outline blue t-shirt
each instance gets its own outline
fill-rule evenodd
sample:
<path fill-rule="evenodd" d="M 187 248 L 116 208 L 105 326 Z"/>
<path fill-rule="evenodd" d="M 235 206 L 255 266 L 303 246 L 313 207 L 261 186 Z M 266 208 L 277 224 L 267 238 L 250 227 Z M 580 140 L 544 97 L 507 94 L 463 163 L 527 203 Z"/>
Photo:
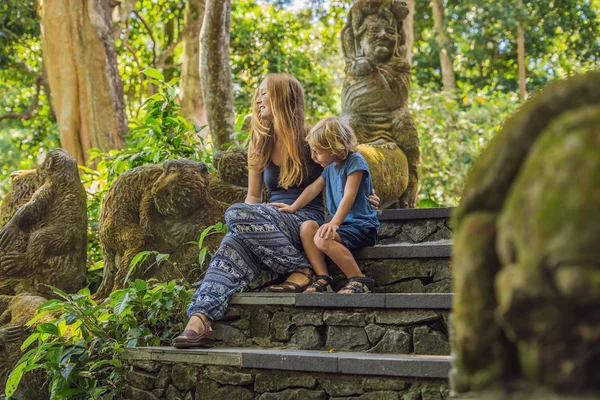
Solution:
<path fill-rule="evenodd" d="M 372 182 L 367 162 L 359 152 L 350 153 L 346 159 L 338 164 L 333 163 L 325 167 L 321 175 L 326 181 L 326 202 L 329 213 L 333 216 L 336 212 L 343 197 L 347 178 L 352 173 L 358 171 L 364 171 L 361 182 L 358 189 L 354 203 L 348 214 L 344 220 L 344 224 L 348 223 L 363 224 L 377 228 L 379 227 L 379 222 L 377 218 L 376 212 L 369 202 L 369 197 L 372 192 Z"/>

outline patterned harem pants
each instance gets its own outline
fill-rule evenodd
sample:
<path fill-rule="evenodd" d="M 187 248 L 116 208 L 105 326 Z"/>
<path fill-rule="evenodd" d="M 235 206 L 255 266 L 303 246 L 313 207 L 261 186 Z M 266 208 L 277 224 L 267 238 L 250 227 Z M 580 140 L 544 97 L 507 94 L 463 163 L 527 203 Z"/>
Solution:
<path fill-rule="evenodd" d="M 300 225 L 306 220 L 315 220 L 321 225 L 324 221 L 323 213 L 304 209 L 293 214 L 280 212 L 277 207 L 263 204 L 252 204 L 238 203 L 231 206 L 225 213 L 225 219 L 229 229 L 220 246 L 213 256 L 201 285 L 194 294 L 187 312 L 188 317 L 197 311 L 202 313 L 212 320 L 218 320 L 223 316 L 230 298 L 234 292 L 247 286 L 259 273 L 261 268 L 266 268 L 281 274 L 288 274 L 302 268 L 310 268 L 310 264 L 304 254 L 299 234 Z"/>

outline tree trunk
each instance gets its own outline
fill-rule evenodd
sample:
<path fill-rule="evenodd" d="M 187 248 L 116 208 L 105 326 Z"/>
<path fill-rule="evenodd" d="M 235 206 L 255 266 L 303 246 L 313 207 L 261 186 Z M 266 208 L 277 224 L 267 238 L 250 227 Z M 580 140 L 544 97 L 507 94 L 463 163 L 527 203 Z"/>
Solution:
<path fill-rule="evenodd" d="M 231 5 L 230 0 L 207 0 L 203 25 L 200 40 L 200 67 L 202 87 L 205 103 L 207 122 L 215 149 L 223 149 L 226 143 L 231 142 L 231 136 L 235 129 L 232 72 L 229 57 L 230 29 L 231 21 Z"/>
<path fill-rule="evenodd" d="M 104 151 L 122 147 L 122 136 L 127 134 L 127 118 L 125 112 L 122 83 L 118 72 L 109 3 L 102 0 L 83 0 L 70 2 L 59 0 L 40 0 L 43 56 L 57 119 L 62 147 L 68 151 L 82 164 L 88 161 L 90 148 L 96 147 Z"/>
<path fill-rule="evenodd" d="M 406 57 L 409 64 L 411 64 L 412 60 L 412 52 L 414 41 L 414 22 L 415 4 L 415 0 L 406 0 L 408 5 L 409 13 L 404 22 L 403 27 L 405 36 L 406 50 Z"/>
<path fill-rule="evenodd" d="M 200 34 L 204 18 L 205 0 L 188 0 L 186 4 L 185 17 L 185 23 L 183 33 L 184 50 L 181 77 L 181 114 L 188 120 L 199 126 L 206 124 L 206 113 L 204 107 L 204 101 L 200 76 Z"/>
<path fill-rule="evenodd" d="M 456 82 L 453 67 L 452 55 L 450 49 L 450 42 L 446 33 L 446 29 L 444 21 L 444 11 L 443 0 L 432 0 L 431 5 L 436 33 L 436 38 L 438 45 L 440 48 L 440 60 L 443 84 L 444 90 L 452 90 L 456 89 Z"/>
<path fill-rule="evenodd" d="M 524 100 L 526 96 L 526 77 L 525 54 L 525 33 L 523 21 L 519 18 L 518 30 L 517 34 L 518 60 L 518 70 L 519 92 L 519 96 L 521 100 Z M 521 9 L 523 5 L 521 0 L 519 2 L 519 9 Z"/>

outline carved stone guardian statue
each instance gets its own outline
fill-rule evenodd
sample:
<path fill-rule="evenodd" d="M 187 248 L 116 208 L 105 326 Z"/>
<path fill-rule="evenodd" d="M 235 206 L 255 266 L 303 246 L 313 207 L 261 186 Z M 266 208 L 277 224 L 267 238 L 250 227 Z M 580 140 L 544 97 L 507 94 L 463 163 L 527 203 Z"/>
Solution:
<path fill-rule="evenodd" d="M 341 34 L 342 46 L 346 63 L 346 74 L 342 94 L 342 118 L 348 122 L 355 132 L 362 145 L 359 150 L 369 163 L 375 188 L 382 201 L 383 208 L 397 201 L 400 207 L 415 207 L 418 181 L 417 169 L 420 156 L 418 135 L 411 115 L 407 108 L 407 103 L 410 81 L 410 66 L 406 59 L 406 51 L 403 22 L 408 14 L 408 7 L 405 2 L 398 0 L 360 0 L 351 7 L 346 25 Z"/>
<path fill-rule="evenodd" d="M 455 292 L 452 321 L 453 369 L 450 376 L 451 387 L 460 399 L 461 393 L 470 392 L 465 398 L 493 400 L 597 399 L 600 395 L 600 213 L 600 72 L 592 72 L 549 86 L 524 104 L 488 146 L 470 173 L 460 206 L 453 215 L 453 225 L 456 230 L 452 264 Z"/>
<path fill-rule="evenodd" d="M 149 270 L 147 265 L 138 266 L 133 272 L 131 279 L 153 277 L 163 281 L 179 278 L 194 279 L 199 276 L 198 263 L 199 247 L 189 242 L 197 241 L 205 228 L 223 220 L 227 204 L 212 198 L 209 188 L 210 179 L 208 169 L 204 163 L 181 159 L 167 161 L 160 165 L 147 165 L 134 168 L 123 173 L 111 186 L 104 200 L 99 220 L 100 233 L 105 269 L 102 283 L 96 294 L 99 298 L 108 296 L 112 291 L 123 287 L 133 259 L 141 251 L 155 251 L 165 254 L 170 254 L 169 260 L 159 265 L 155 262 Z M 213 235 L 208 237 L 204 244 L 210 246 L 218 244 L 221 238 Z"/>

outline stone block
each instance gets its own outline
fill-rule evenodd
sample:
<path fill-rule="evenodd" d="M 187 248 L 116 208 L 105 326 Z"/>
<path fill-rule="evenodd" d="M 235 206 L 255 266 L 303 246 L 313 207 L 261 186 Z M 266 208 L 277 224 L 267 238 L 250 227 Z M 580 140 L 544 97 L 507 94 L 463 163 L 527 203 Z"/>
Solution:
<path fill-rule="evenodd" d="M 420 324 L 436 321 L 441 319 L 440 315 L 434 311 L 430 310 L 413 310 L 409 311 L 383 310 L 377 310 L 375 313 L 375 319 L 378 324 L 387 324 L 391 325 L 404 326 Z"/>
<path fill-rule="evenodd" d="M 223 323 L 216 323 L 212 326 L 215 332 L 217 340 L 221 341 L 229 345 L 236 346 L 242 346 L 246 344 L 248 337 L 241 331 L 231 326 L 227 325 Z"/>
<path fill-rule="evenodd" d="M 303 326 L 299 328 L 294 334 L 291 341 L 295 344 L 298 349 L 309 350 L 315 350 L 323 348 L 323 339 L 321 335 L 317 329 L 313 326 Z"/>
<path fill-rule="evenodd" d="M 172 367 L 168 365 L 164 365 L 161 369 L 156 379 L 155 386 L 157 388 L 167 388 L 167 387 L 171 382 L 171 377 Z"/>
<path fill-rule="evenodd" d="M 438 268 L 443 267 L 450 269 L 450 260 L 440 259 L 414 259 L 412 260 L 385 260 L 375 261 L 365 266 L 365 273 L 374 278 L 378 286 L 383 286 L 398 282 L 402 280 L 417 279 L 430 279 Z"/>
<path fill-rule="evenodd" d="M 358 398 L 358 399 L 363 400 L 402 400 L 399 395 L 399 394 L 393 391 L 375 391 L 371 392 L 365 393 L 359 397 Z"/>
<path fill-rule="evenodd" d="M 349 350 L 358 351 L 367 349 L 369 347 L 369 343 L 367 335 L 364 329 L 359 327 L 347 327 L 329 326 L 327 329 L 326 348 L 329 349 L 334 348 L 338 350 Z"/>
<path fill-rule="evenodd" d="M 427 326 L 422 326 L 414 328 L 413 334 L 414 350 L 415 354 L 432 355 L 450 355 L 450 346 L 447 335 L 441 332 L 434 330 Z"/>
<path fill-rule="evenodd" d="M 363 389 L 366 391 L 400 391 L 406 389 L 408 386 L 406 382 L 402 380 L 394 378 L 386 378 L 379 377 L 375 378 L 365 378 L 363 385 Z"/>
<path fill-rule="evenodd" d="M 253 392 L 246 388 L 238 386 L 223 386 L 216 391 L 212 396 L 205 400 L 253 400 L 254 396 Z"/>
<path fill-rule="evenodd" d="M 434 241 L 447 240 L 451 240 L 452 238 L 452 232 L 447 226 L 443 226 L 436 232 L 431 235 L 424 240 L 427 241 Z"/>
<path fill-rule="evenodd" d="M 439 388 L 422 388 L 421 391 L 421 396 L 422 400 L 444 400 L 444 399 L 441 392 Z"/>
<path fill-rule="evenodd" d="M 438 293 L 434 294 L 412 293 L 410 294 L 386 294 L 386 308 L 405 309 L 431 309 L 450 310 L 452 307 L 452 293 L 440 294 Z"/>
<path fill-rule="evenodd" d="M 139 389 L 134 387 L 130 387 L 128 391 L 129 391 L 129 399 L 132 400 L 161 400 L 152 393 L 141 389 Z"/>
<path fill-rule="evenodd" d="M 393 354 L 411 354 L 411 335 L 403 330 L 395 329 L 388 329 L 385 333 L 383 337 L 376 346 L 367 351 L 370 353 Z"/>
<path fill-rule="evenodd" d="M 268 338 L 270 335 L 270 328 L 271 314 L 262 309 L 256 308 L 251 311 L 250 318 L 250 328 L 251 334 L 253 338 Z"/>
<path fill-rule="evenodd" d="M 169 385 L 169 386 L 166 391 L 165 396 L 166 400 L 183 400 L 183 396 L 179 390 L 173 385 Z"/>
<path fill-rule="evenodd" d="M 160 389 L 156 389 L 152 390 L 152 394 L 153 394 L 160 399 L 165 398 L 166 390 L 168 389 L 162 388 L 158 388 Z"/>
<path fill-rule="evenodd" d="M 284 391 L 275 393 L 263 393 L 257 400 L 326 400 L 326 393 L 320 390 L 296 389 L 289 389 Z"/>
<path fill-rule="evenodd" d="M 154 372 L 158 372 L 161 367 L 161 364 L 153 361 L 137 361 L 133 363 L 134 367 L 136 367 L 152 373 Z"/>
<path fill-rule="evenodd" d="M 325 390 L 328 395 L 333 397 L 348 396 L 359 395 L 363 393 L 362 380 L 360 377 L 348 377 L 338 376 L 334 378 L 323 378 L 318 380 L 321 387 Z"/>
<path fill-rule="evenodd" d="M 378 286 L 374 288 L 374 292 L 379 293 L 423 293 L 425 289 L 425 286 L 420 279 L 411 279 L 413 280 L 404 281 L 384 286 Z"/>
<path fill-rule="evenodd" d="M 426 293 L 453 293 L 452 278 L 446 278 L 448 279 L 443 279 L 439 281 L 426 285 L 423 290 Z"/>
<path fill-rule="evenodd" d="M 134 367 L 128 374 L 127 378 L 129 383 L 133 386 L 140 389 L 147 390 L 151 391 L 155 386 L 155 382 L 157 374 L 145 371 Z"/>
<path fill-rule="evenodd" d="M 292 315 L 292 323 L 297 326 L 305 326 L 309 325 L 314 326 L 319 326 L 323 325 L 323 313 L 319 311 L 312 311 L 308 312 L 302 312 Z"/>
<path fill-rule="evenodd" d="M 383 327 L 375 324 L 370 324 L 365 327 L 365 331 L 367 335 L 369 341 L 373 346 L 377 344 L 381 339 L 387 330 Z"/>
<path fill-rule="evenodd" d="M 202 375 L 196 386 L 195 396 L 195 400 L 212 400 L 215 393 L 219 388 L 220 386 L 218 383 L 203 376 Z"/>
<path fill-rule="evenodd" d="M 384 307 L 385 303 L 385 299 L 383 295 L 375 294 L 370 294 L 367 296 L 358 296 L 351 294 L 323 293 L 318 294 L 308 293 L 301 293 L 296 295 L 296 307 L 308 307 L 331 308 L 348 308 L 352 307 L 359 308 L 377 308 Z M 347 282 L 347 278 L 343 275 L 334 276 L 334 281 L 333 286 L 336 291 L 340 289 Z"/>
<path fill-rule="evenodd" d="M 323 321 L 326 325 L 335 326 L 349 326 L 362 327 L 366 326 L 364 314 L 358 313 L 353 313 L 341 311 L 325 311 L 323 315 Z"/>
<path fill-rule="evenodd" d="M 414 243 L 418 243 L 423 241 L 426 238 L 439 229 L 438 225 L 436 220 L 422 220 L 420 221 L 414 221 L 411 223 L 403 225 L 402 232 L 409 236 Z"/>
<path fill-rule="evenodd" d="M 240 330 L 246 330 L 250 328 L 250 321 L 247 319 L 240 319 L 236 321 L 235 321 L 229 324 L 233 327 Z"/>
<path fill-rule="evenodd" d="M 289 341 L 290 337 L 291 318 L 290 314 L 286 312 L 278 311 L 273 316 L 271 323 L 271 336 L 272 340 L 281 341 Z"/>
<path fill-rule="evenodd" d="M 177 389 L 182 390 L 190 390 L 196 386 L 197 380 L 197 367 L 183 364 L 175 364 L 172 369 L 171 378 L 173 383 Z"/>
<path fill-rule="evenodd" d="M 291 388 L 300 388 L 313 389 L 317 386 L 317 382 L 315 378 L 307 374 L 302 374 L 290 372 L 278 371 L 270 370 L 272 371 L 259 371 L 256 373 L 254 390 L 258 393 L 271 392 L 275 392 Z"/>
<path fill-rule="evenodd" d="M 204 371 L 204 376 L 205 376 L 221 384 L 228 385 L 245 385 L 253 383 L 253 378 L 251 374 L 243 370 L 230 367 L 208 366 Z"/>
<path fill-rule="evenodd" d="M 191 391 L 190 391 L 186 393 L 183 400 L 194 400 L 194 393 Z"/>

